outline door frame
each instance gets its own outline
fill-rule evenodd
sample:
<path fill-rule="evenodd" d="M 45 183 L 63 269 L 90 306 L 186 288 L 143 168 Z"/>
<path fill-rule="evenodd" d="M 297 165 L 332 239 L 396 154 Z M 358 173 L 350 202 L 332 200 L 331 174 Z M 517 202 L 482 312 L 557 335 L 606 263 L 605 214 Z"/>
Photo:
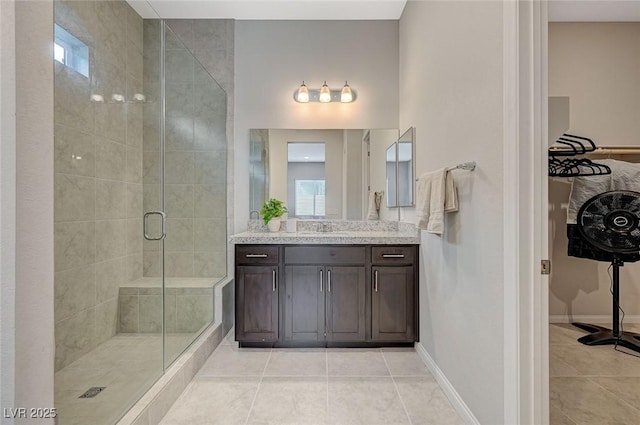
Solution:
<path fill-rule="evenodd" d="M 503 44 L 504 100 L 503 104 L 504 222 L 504 423 L 527 425 L 547 425 L 549 421 L 548 298 L 548 277 L 540 274 L 540 260 L 548 258 L 548 194 L 547 177 L 548 115 L 547 42 L 548 24 L 547 1 L 527 0 L 503 0 Z"/>

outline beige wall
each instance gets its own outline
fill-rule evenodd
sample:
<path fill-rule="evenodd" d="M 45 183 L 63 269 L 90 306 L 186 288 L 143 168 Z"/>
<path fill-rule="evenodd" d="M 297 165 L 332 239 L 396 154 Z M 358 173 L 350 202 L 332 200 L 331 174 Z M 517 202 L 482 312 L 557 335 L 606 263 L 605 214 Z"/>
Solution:
<path fill-rule="evenodd" d="M 568 96 L 570 100 L 570 132 L 591 138 L 599 145 L 640 145 L 640 51 L 640 23 L 550 23 L 549 28 L 549 96 Z M 567 320 L 575 315 L 599 316 L 606 322 L 610 321 L 611 309 L 610 279 L 607 273 L 608 263 L 567 256 L 566 219 L 566 209 L 571 185 L 557 179 L 549 182 L 550 222 L 550 240 L 553 264 L 550 279 L 549 312 L 553 320 Z M 621 270 L 621 306 L 627 315 L 640 315 L 640 264 L 626 264 Z M 619 157 L 623 160 L 637 161 L 628 157 Z"/>
<path fill-rule="evenodd" d="M 16 42 L 15 1 L 0 2 L 0 96 L 3 100 L 0 104 L 0 378 L 0 407 L 15 405 L 15 318 L 16 260 L 15 256 L 16 240 L 16 130 L 16 90 L 15 47 Z M 7 425 L 13 424 L 12 420 L 7 420 Z M 50 361 L 47 366 L 52 367 Z"/>
<path fill-rule="evenodd" d="M 237 231 L 245 229 L 249 215 L 249 196 L 241 192 L 249 186 L 249 129 L 257 128 L 336 129 L 397 128 L 398 94 L 398 21 L 236 21 L 235 76 L 236 95 L 235 110 L 235 185 L 239 189 L 235 202 L 235 223 Z M 358 93 L 358 99 L 352 104 L 299 104 L 294 101 L 292 95 L 303 79 L 311 87 L 319 87 L 325 79 L 332 86 L 340 87 L 346 79 Z"/>
<path fill-rule="evenodd" d="M 416 174 L 472 160 L 478 161 L 475 172 L 457 171 L 455 175 L 458 187 L 460 211 L 447 216 L 444 236 L 422 233 L 420 254 L 420 343 L 434 360 L 481 424 L 502 424 L 504 408 L 504 354 L 503 209 L 503 7 L 502 2 L 478 1 L 436 1 L 432 2 L 408 1 L 400 23 L 400 129 L 416 126 Z M 413 219 L 414 208 L 403 209 L 406 219 Z"/>
<path fill-rule="evenodd" d="M 549 96 L 570 96 L 571 108 L 570 112 L 571 132 L 592 138 L 598 145 L 640 145 L 640 62 L 640 23 L 549 23 Z"/>
<path fill-rule="evenodd" d="M 49 1 L 17 1 L 15 5 L 15 83 L 16 97 L 15 110 L 16 138 L 7 140 L 3 138 L 2 143 L 15 143 L 16 196 L 14 229 L 16 233 L 15 262 L 15 346 L 10 348 L 15 350 L 15 379 L 9 383 L 16 396 L 6 407 L 54 406 L 53 378 L 54 368 L 54 264 L 53 259 L 54 249 L 53 184 L 54 162 L 53 73 L 51 49 L 53 13 L 53 4 Z M 54 419 L 23 419 L 16 422 L 23 424 L 53 424 Z M 3 102 L 12 99 L 3 97 L 2 109 L 11 107 Z M 2 51 L 3 61 L 6 55 L 10 56 L 12 52 Z M 4 82 L 6 68 L 2 68 L 2 78 Z M 7 378 L 2 374 L 3 388 Z M 6 10 L 3 5 L 3 25 Z M 8 401 L 3 392 L 3 402 Z M 1 338 L 6 342 L 4 332 Z"/>

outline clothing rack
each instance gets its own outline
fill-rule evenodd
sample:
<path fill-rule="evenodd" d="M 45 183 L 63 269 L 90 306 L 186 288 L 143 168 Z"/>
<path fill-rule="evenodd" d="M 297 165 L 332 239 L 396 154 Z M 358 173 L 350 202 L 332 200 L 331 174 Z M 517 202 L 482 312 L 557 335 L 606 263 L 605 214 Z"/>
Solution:
<path fill-rule="evenodd" d="M 594 151 L 590 152 L 589 151 L 589 155 L 626 155 L 624 154 L 631 155 L 640 155 L 640 146 L 636 147 L 637 146 L 600 146 L 602 147 L 597 147 Z"/>
<path fill-rule="evenodd" d="M 595 162 L 590 159 L 582 156 L 594 153 L 599 149 L 590 138 L 564 133 L 548 149 L 548 176 L 553 177 L 568 177 L 589 176 L 606 175 L 611 174 L 611 168 L 605 165 Z"/>
<path fill-rule="evenodd" d="M 462 163 L 453 166 L 446 168 L 446 171 L 451 171 L 457 169 L 465 170 L 470 171 L 474 171 L 476 167 L 476 162 L 474 161 L 471 161 Z M 414 180 L 419 181 L 419 177 Z"/>

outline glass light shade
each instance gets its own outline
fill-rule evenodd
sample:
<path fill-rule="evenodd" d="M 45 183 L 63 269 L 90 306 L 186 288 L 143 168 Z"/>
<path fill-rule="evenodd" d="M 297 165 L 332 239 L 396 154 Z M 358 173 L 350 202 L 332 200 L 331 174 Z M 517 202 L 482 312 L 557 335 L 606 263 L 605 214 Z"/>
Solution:
<path fill-rule="evenodd" d="M 309 102 L 309 94 L 307 86 L 305 85 L 303 80 L 303 84 L 299 87 L 297 95 L 297 101 L 301 103 L 305 103 Z"/>
<path fill-rule="evenodd" d="M 323 103 L 326 103 L 331 101 L 331 95 L 330 90 L 325 81 L 321 89 L 320 90 L 319 101 Z"/>
<path fill-rule="evenodd" d="M 351 89 L 349 85 L 348 85 L 346 81 L 345 84 L 341 92 L 341 102 L 346 103 L 352 102 L 353 98 Z"/>

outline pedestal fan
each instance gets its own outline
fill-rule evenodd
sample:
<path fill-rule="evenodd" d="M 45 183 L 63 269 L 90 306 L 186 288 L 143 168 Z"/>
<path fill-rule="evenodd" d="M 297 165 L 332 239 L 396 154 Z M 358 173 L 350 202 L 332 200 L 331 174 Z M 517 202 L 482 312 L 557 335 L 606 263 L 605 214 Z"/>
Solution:
<path fill-rule="evenodd" d="M 578 339 L 582 343 L 588 345 L 619 345 L 640 353 L 640 335 L 635 333 L 620 330 L 619 311 L 619 272 L 624 263 L 622 258 L 625 254 L 638 253 L 640 249 L 640 193 L 631 191 L 610 191 L 594 196 L 583 204 L 577 215 L 577 224 L 580 232 L 585 239 L 597 248 L 611 254 L 610 258 L 613 270 L 612 288 L 613 304 L 613 318 L 612 329 L 585 323 L 573 323 L 573 325 L 591 333 Z"/>

